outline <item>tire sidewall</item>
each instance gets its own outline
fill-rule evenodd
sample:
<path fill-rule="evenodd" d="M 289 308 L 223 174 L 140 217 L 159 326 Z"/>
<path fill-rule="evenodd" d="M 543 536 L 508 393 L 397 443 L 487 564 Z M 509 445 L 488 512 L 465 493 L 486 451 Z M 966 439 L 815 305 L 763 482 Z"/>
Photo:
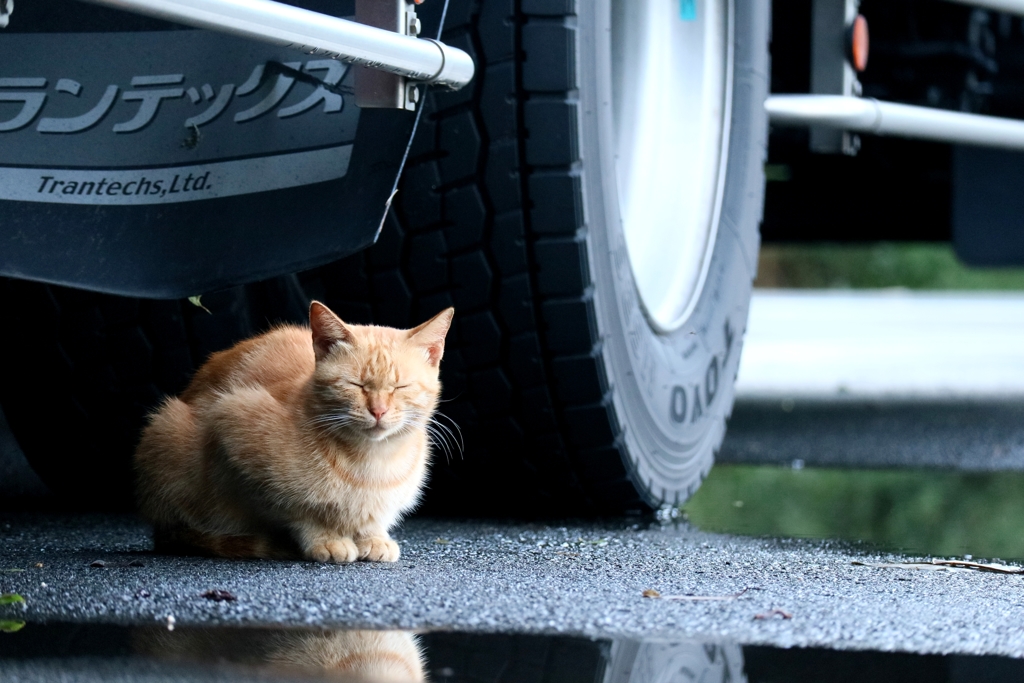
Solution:
<path fill-rule="evenodd" d="M 594 310 L 613 407 L 621 429 L 625 464 L 642 497 L 652 506 L 679 505 L 696 490 L 710 468 L 724 436 L 726 420 L 733 406 L 734 388 L 755 271 L 764 188 L 763 169 L 767 138 L 767 119 L 762 106 L 767 94 L 769 3 L 732 2 L 733 59 L 732 98 L 721 207 L 707 275 L 690 317 L 671 333 L 656 333 L 643 311 L 630 264 L 618 204 L 615 175 L 612 113 L 610 0 L 579 3 L 581 148 L 588 257 L 594 285 Z"/>

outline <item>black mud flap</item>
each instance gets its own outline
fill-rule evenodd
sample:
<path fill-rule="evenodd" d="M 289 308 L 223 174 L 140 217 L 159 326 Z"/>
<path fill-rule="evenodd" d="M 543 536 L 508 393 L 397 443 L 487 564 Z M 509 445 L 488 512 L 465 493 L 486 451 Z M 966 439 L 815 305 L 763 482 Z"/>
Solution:
<path fill-rule="evenodd" d="M 0 275 L 142 297 L 176 299 L 320 265 L 363 249 L 374 241 L 396 182 L 416 119 L 415 112 L 356 108 L 352 94 L 353 71 L 341 62 L 203 30 L 196 30 L 67 0 L 37 0 L 19 4 L 8 27 L 0 32 Z M 354 1 L 294 3 L 335 16 L 354 15 Z M 423 15 L 425 31 L 436 32 L 441 7 L 430 7 Z"/>

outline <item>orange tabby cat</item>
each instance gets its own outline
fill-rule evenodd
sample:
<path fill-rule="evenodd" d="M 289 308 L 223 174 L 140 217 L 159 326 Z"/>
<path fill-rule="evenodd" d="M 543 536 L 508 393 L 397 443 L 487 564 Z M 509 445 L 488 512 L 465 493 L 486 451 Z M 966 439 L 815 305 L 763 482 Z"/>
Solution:
<path fill-rule="evenodd" d="M 439 368 L 446 336 L 454 311 L 449 308 L 413 330 L 345 324 L 322 303 L 310 304 L 310 327 L 283 326 L 211 356 L 179 398 L 170 398 L 152 415 L 135 455 L 141 511 L 156 527 L 157 550 L 198 551 L 229 557 L 303 557 L 322 562 L 397 561 L 400 549 L 387 532 L 418 500 L 430 457 L 428 431 L 440 394 Z"/>

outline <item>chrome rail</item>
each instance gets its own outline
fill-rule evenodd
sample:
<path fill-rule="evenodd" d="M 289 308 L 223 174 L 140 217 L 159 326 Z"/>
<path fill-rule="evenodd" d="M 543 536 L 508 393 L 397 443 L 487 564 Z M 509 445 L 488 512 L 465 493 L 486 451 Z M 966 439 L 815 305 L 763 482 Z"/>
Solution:
<path fill-rule="evenodd" d="M 1012 14 L 1024 15 L 1024 0 L 946 0 L 957 4 L 968 5 L 990 10 Z"/>
<path fill-rule="evenodd" d="M 336 58 L 347 63 L 385 71 L 416 81 L 443 85 L 456 90 L 470 83 L 476 67 L 467 53 L 434 40 L 416 38 L 268 0 L 87 0 L 97 4 L 201 28 L 211 29 L 295 49 L 306 53 Z"/>
<path fill-rule="evenodd" d="M 765 109 L 772 124 L 788 126 L 818 126 L 854 132 L 922 139 L 942 142 L 984 146 L 1015 150 L 1024 150 L 1024 120 L 1020 120 L 935 109 L 848 96 L 818 95 L 772 95 L 765 100 Z"/>

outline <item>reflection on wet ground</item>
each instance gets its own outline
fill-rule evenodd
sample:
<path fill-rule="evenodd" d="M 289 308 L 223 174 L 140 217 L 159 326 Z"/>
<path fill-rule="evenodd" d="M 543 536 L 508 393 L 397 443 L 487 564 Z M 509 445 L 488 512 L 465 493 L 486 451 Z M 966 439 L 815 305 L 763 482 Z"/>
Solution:
<path fill-rule="evenodd" d="M 1024 660 L 995 657 L 919 655 L 810 649 L 784 649 L 695 641 L 638 641 L 513 634 L 413 633 L 402 631 L 276 629 L 264 628 L 170 628 L 165 624 L 134 626 L 30 623 L 15 633 L 0 633 L 0 680 L 13 682 L 76 681 L 278 681 L 303 680 L 411 681 L 498 683 L 684 683 L 851 681 L 954 683 L 1024 680 Z"/>
<path fill-rule="evenodd" d="M 955 472 L 932 470 L 856 470 L 803 467 L 798 464 L 792 467 L 716 465 L 695 496 L 684 505 L 689 521 L 705 531 L 756 536 L 833 539 L 866 542 L 878 547 L 917 554 L 1024 560 L 1024 474 L 1020 472 Z"/>

